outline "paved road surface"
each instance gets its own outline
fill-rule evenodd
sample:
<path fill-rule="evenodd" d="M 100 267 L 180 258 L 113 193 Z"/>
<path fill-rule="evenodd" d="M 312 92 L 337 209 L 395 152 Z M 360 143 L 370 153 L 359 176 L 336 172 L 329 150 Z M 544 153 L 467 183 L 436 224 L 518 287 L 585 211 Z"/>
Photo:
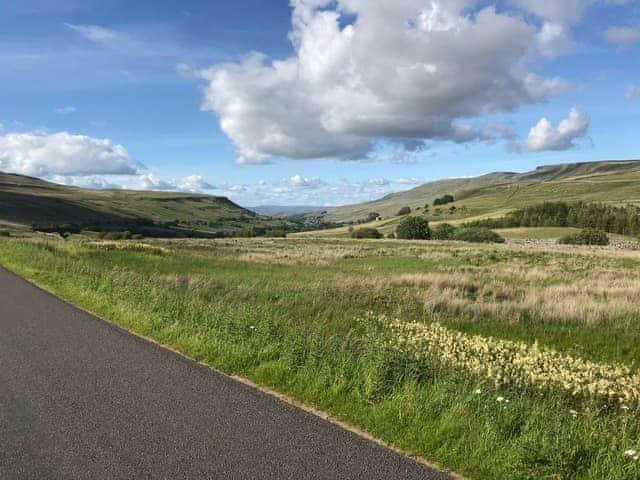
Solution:
<path fill-rule="evenodd" d="M 439 480 L 448 478 L 301 410 L 116 328 L 59 300 L 0 268 L 0 480 L 97 479 L 275 479 Z"/>

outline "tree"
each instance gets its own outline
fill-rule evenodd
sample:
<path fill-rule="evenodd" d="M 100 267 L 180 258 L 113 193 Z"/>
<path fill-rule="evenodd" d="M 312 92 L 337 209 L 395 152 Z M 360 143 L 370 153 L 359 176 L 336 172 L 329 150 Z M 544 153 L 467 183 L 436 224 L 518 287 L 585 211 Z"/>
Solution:
<path fill-rule="evenodd" d="M 409 240 L 427 240 L 431 238 L 431 232 L 427 220 L 421 217 L 408 217 L 401 222 L 397 228 L 396 233 L 397 238 Z"/>
<path fill-rule="evenodd" d="M 383 238 L 383 234 L 378 231 L 377 229 L 373 228 L 368 228 L 364 227 L 366 228 L 361 228 L 353 231 L 351 235 L 353 239 L 378 239 Z"/>
<path fill-rule="evenodd" d="M 377 220 L 380 216 L 381 215 L 377 212 L 372 212 L 370 213 L 369 213 L 366 219 L 366 223 L 372 222 Z"/>
<path fill-rule="evenodd" d="M 445 223 L 437 225 L 433 230 L 432 233 L 432 238 L 435 240 L 450 240 L 453 236 L 455 232 L 455 228 L 450 224 Z"/>
<path fill-rule="evenodd" d="M 559 239 L 558 243 L 572 245 L 609 245 L 609 239 L 607 233 L 603 231 L 594 229 L 585 229 L 576 234 L 566 236 Z"/>
<path fill-rule="evenodd" d="M 411 208 L 408 206 L 404 206 L 406 207 L 403 207 L 398 211 L 397 216 L 402 216 L 409 215 L 411 212 Z"/>
<path fill-rule="evenodd" d="M 456 229 L 452 237 L 453 240 L 475 243 L 504 243 L 505 239 L 495 232 L 487 228 L 481 227 L 466 227 Z"/>
<path fill-rule="evenodd" d="M 453 196 L 449 194 L 447 194 L 443 196 L 434 200 L 434 206 L 440 206 L 445 205 L 451 203 L 453 203 L 455 200 Z"/>

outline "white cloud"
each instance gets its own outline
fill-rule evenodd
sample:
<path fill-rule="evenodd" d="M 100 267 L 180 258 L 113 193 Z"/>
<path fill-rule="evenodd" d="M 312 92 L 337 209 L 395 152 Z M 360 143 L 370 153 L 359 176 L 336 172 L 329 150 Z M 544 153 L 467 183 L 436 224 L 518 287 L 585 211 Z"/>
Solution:
<path fill-rule="evenodd" d="M 608 42 L 624 47 L 631 47 L 640 41 L 640 28 L 624 27 L 612 27 L 607 29 L 604 34 Z"/>
<path fill-rule="evenodd" d="M 571 36 L 571 33 L 567 27 L 559 23 L 549 22 L 544 22 L 541 30 L 537 35 L 537 40 L 539 49 L 542 55 L 546 57 L 553 58 L 571 51 L 575 47 L 574 42 Z"/>
<path fill-rule="evenodd" d="M 627 98 L 632 99 L 636 98 L 640 98 L 640 85 L 634 85 L 632 84 L 627 86 L 626 93 Z"/>
<path fill-rule="evenodd" d="M 133 160 L 123 145 L 113 145 L 109 139 L 95 139 L 87 136 L 73 135 L 67 132 L 49 133 L 34 132 L 30 133 L 11 133 L 0 136 L 0 171 L 43 177 L 54 175 L 68 175 L 77 176 L 97 174 L 135 174 L 142 166 Z"/>
<path fill-rule="evenodd" d="M 201 193 L 214 190 L 217 188 L 206 181 L 200 176 L 193 175 L 174 180 L 165 180 L 158 177 L 154 172 L 147 171 L 134 175 L 85 175 L 81 176 L 67 175 L 50 175 L 43 178 L 56 183 L 84 188 L 97 189 L 119 189 L 149 191 L 172 191 L 186 193 Z"/>
<path fill-rule="evenodd" d="M 190 175 L 178 180 L 176 183 L 177 189 L 183 192 L 189 192 L 194 193 L 211 190 L 215 189 L 215 187 L 209 183 L 202 177 L 198 175 Z"/>
<path fill-rule="evenodd" d="M 318 177 L 313 177 L 309 178 L 299 175 L 295 175 L 291 177 L 286 179 L 282 183 L 293 188 L 316 188 L 326 183 Z"/>
<path fill-rule="evenodd" d="M 587 134 L 590 124 L 590 120 L 589 116 L 575 108 L 570 111 L 568 118 L 560 122 L 556 128 L 547 118 L 543 118 L 530 131 L 526 144 L 526 148 L 530 151 L 538 152 L 543 151 L 561 151 L 573 148 L 576 140 L 583 137 Z"/>
<path fill-rule="evenodd" d="M 634 0 L 508 0 L 509 3 L 523 8 L 541 18 L 567 24 L 574 23 L 580 20 L 583 16 L 586 10 L 596 5 L 624 5 L 632 2 Z"/>
<path fill-rule="evenodd" d="M 76 108 L 72 106 L 63 106 L 65 107 L 60 107 L 55 109 L 55 112 L 59 114 L 66 115 L 73 113 L 76 111 Z"/>
<path fill-rule="evenodd" d="M 392 183 L 399 185 L 419 185 L 425 182 L 413 177 L 411 178 L 399 178 L 392 180 Z"/>
<path fill-rule="evenodd" d="M 173 191 L 185 193 L 200 193 L 216 189 L 202 177 L 197 175 L 192 175 L 173 180 L 165 180 L 160 178 L 153 172 L 150 171 L 133 177 L 125 178 L 121 178 L 119 181 L 120 188 L 133 190 L 154 191 Z"/>
<path fill-rule="evenodd" d="M 104 176 L 95 176 L 91 175 L 79 176 L 50 175 L 45 177 L 45 179 L 51 182 L 59 184 L 82 188 L 95 189 L 120 189 L 124 187 L 117 181 L 113 181 Z"/>
<path fill-rule="evenodd" d="M 119 33 L 101 26 L 95 25 L 85 25 L 65 23 L 65 26 L 71 30 L 79 34 L 86 39 L 96 43 L 105 43 L 120 39 L 121 37 Z"/>
<path fill-rule="evenodd" d="M 263 163 L 274 157 L 286 157 L 299 159 L 333 157 L 348 159 L 365 157 L 380 139 L 402 143 L 415 139 L 448 140 L 460 142 L 485 140 L 484 131 L 457 124 L 462 119 L 474 118 L 497 112 L 510 112 L 525 104 L 543 102 L 566 86 L 561 80 L 540 77 L 528 71 L 526 63 L 541 55 L 554 56 L 569 43 L 565 27 L 547 23 L 541 29 L 525 21 L 519 13 L 498 12 L 492 7 L 475 10 L 480 0 L 396 0 L 292 0 L 293 12 L 291 37 L 296 55 L 273 63 L 261 54 L 253 53 L 239 63 L 220 64 L 200 72 L 200 77 L 208 81 L 203 108 L 219 116 L 221 128 L 236 145 L 240 163 Z"/>

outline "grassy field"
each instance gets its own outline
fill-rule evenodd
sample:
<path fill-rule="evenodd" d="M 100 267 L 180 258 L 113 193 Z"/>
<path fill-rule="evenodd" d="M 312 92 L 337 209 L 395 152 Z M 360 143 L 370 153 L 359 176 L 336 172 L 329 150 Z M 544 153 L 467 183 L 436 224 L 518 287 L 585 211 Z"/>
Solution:
<path fill-rule="evenodd" d="M 332 239 L 159 240 L 146 243 L 0 238 L 0 263 L 60 295 L 120 325 L 168 345 L 224 371 L 241 375 L 327 412 L 386 441 L 474 479 L 640 479 L 640 465 L 633 450 L 640 450 L 640 375 L 640 314 L 636 305 L 640 294 L 640 253 L 633 250 L 542 245 L 472 245 L 444 242 L 360 241 Z"/>

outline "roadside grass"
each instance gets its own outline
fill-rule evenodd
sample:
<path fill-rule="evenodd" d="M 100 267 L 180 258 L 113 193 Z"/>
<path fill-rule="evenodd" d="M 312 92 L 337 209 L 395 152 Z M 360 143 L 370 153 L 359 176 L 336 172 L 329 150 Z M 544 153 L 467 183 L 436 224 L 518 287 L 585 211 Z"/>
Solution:
<path fill-rule="evenodd" d="M 438 322 L 466 333 L 533 342 L 601 362 L 621 362 L 635 367 L 640 351 L 639 314 L 631 307 L 640 292 L 640 255 L 611 249 L 524 248 L 516 246 L 473 246 L 442 242 L 420 242 L 297 240 L 152 241 L 147 248 L 130 241 L 115 249 L 88 242 L 0 239 L 0 263 L 69 300 L 136 332 L 164 343 L 226 372 L 243 376 L 325 411 L 384 440 L 475 479 L 634 479 L 640 477 L 640 465 L 623 452 L 640 447 L 639 407 L 623 410 L 620 405 L 587 399 L 570 398 L 559 392 L 496 386 L 485 380 L 391 349 L 389 332 L 373 319 L 382 314 L 405 321 Z M 576 306 L 588 301 L 587 309 L 598 307 L 601 315 L 590 320 L 574 315 Z M 558 290 L 559 307 L 544 302 L 550 288 Z"/>

